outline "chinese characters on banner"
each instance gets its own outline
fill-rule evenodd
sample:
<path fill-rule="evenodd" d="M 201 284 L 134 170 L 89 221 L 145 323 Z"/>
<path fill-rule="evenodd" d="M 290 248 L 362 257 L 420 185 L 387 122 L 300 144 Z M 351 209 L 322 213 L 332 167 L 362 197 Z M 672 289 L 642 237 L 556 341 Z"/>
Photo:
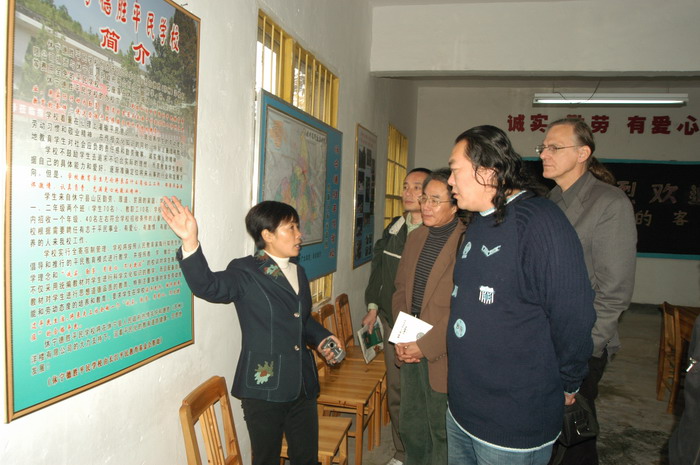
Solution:
<path fill-rule="evenodd" d="M 55 0 L 51 2 L 16 0 L 14 6 L 11 131 L 9 222 L 10 251 L 6 265 L 11 277 L 8 354 L 11 358 L 8 416 L 12 419 L 87 388 L 192 342 L 192 298 L 173 255 L 179 243 L 158 215 L 161 196 L 174 194 L 191 204 L 193 188 L 197 50 L 199 20 L 164 0 Z"/>
<path fill-rule="evenodd" d="M 376 166 L 377 136 L 358 124 L 357 126 L 356 145 L 355 188 L 355 199 L 353 245 L 353 269 L 369 261 L 373 258 L 374 202 L 376 175 Z"/>
<path fill-rule="evenodd" d="M 692 115 L 688 115 L 684 118 L 678 119 L 673 119 L 667 115 L 645 116 L 634 115 L 627 117 L 624 126 L 616 127 L 616 132 L 628 131 L 629 134 L 653 134 L 668 135 L 674 133 L 681 134 L 685 136 L 692 136 L 700 131 L 697 118 Z M 521 114 L 512 114 L 507 116 L 507 131 L 521 133 L 528 132 L 546 132 L 550 120 L 547 114 L 538 113 L 529 115 Z M 594 133 L 606 134 L 611 124 L 609 115 L 594 115 L 586 119 Z M 568 115 L 572 117 L 581 117 L 581 115 Z"/>
<path fill-rule="evenodd" d="M 602 160 L 615 176 L 618 185 L 629 197 L 634 207 L 638 233 L 638 252 L 643 254 L 664 255 L 682 255 L 686 258 L 700 258 L 700 173 L 700 163 L 663 163 L 607 161 Z"/>

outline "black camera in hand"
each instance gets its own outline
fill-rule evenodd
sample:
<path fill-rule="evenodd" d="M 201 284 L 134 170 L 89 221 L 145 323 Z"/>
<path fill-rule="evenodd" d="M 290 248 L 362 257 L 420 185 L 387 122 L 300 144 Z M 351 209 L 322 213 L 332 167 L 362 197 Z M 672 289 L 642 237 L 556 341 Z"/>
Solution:
<path fill-rule="evenodd" d="M 321 349 L 328 349 L 333 353 L 333 358 L 328 362 L 331 364 L 336 364 L 341 362 L 344 358 L 346 354 L 345 350 L 336 343 L 331 336 L 327 337 L 322 344 Z"/>

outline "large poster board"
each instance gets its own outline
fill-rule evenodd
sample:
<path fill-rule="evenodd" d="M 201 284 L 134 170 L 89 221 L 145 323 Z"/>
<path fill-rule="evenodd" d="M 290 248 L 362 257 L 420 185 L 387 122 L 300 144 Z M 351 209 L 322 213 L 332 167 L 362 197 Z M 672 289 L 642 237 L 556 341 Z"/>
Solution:
<path fill-rule="evenodd" d="M 52 0 L 13 0 L 10 5 L 10 36 L 8 72 L 8 127 L 5 251 L 8 421 L 106 381 L 193 342 L 191 295 L 173 256 L 179 242 L 158 215 L 160 197 L 172 194 L 192 202 L 195 149 L 199 20 L 167 0 Z"/>
<path fill-rule="evenodd" d="M 353 263 L 353 269 L 371 261 L 373 255 L 374 233 L 374 205 L 376 178 L 376 168 L 377 136 L 365 128 L 358 124 L 356 132 L 355 175 L 354 198 Z"/>
<path fill-rule="evenodd" d="M 337 264 L 338 220 L 342 145 L 342 133 L 332 127 L 265 91 L 261 91 L 259 118 L 259 165 L 258 200 L 274 200 L 293 205 L 299 214 L 303 239 L 303 248 L 298 261 L 304 268 L 309 279 L 314 279 L 335 272 Z"/>

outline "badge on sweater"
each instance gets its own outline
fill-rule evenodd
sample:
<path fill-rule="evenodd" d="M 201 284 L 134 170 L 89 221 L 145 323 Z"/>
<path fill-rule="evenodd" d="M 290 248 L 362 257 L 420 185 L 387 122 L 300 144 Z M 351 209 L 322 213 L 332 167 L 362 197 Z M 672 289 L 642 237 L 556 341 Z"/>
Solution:
<path fill-rule="evenodd" d="M 471 248 L 471 242 L 467 242 L 463 250 L 461 259 L 466 259 L 467 256 Z"/>
<path fill-rule="evenodd" d="M 500 251 L 501 245 L 499 245 L 491 249 L 489 249 L 484 245 L 482 245 L 481 251 L 486 257 L 490 257 L 492 255 Z"/>
<path fill-rule="evenodd" d="M 255 373 L 254 377 L 258 385 L 266 383 L 274 374 L 273 368 L 275 363 L 272 361 L 270 362 L 266 362 L 262 365 L 258 364 Z"/>
<path fill-rule="evenodd" d="M 484 304 L 488 305 L 494 303 L 494 296 L 495 292 L 493 288 L 486 286 L 480 286 L 479 300 Z"/>
<path fill-rule="evenodd" d="M 462 319 L 457 319 L 455 322 L 453 327 L 455 334 L 458 338 L 462 338 L 465 335 L 466 331 L 466 325 Z"/>

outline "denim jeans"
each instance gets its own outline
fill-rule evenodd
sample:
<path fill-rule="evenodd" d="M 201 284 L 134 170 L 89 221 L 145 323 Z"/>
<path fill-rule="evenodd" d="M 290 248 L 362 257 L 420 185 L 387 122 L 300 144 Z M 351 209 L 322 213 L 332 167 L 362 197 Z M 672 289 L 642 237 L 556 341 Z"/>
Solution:
<path fill-rule="evenodd" d="M 523 452 L 498 449 L 485 443 L 477 441 L 463 431 L 456 423 L 448 409 L 446 415 L 446 421 L 448 448 L 448 465 L 546 465 L 550 458 L 552 451 L 552 445 L 546 446 L 536 450 L 530 450 Z"/>

